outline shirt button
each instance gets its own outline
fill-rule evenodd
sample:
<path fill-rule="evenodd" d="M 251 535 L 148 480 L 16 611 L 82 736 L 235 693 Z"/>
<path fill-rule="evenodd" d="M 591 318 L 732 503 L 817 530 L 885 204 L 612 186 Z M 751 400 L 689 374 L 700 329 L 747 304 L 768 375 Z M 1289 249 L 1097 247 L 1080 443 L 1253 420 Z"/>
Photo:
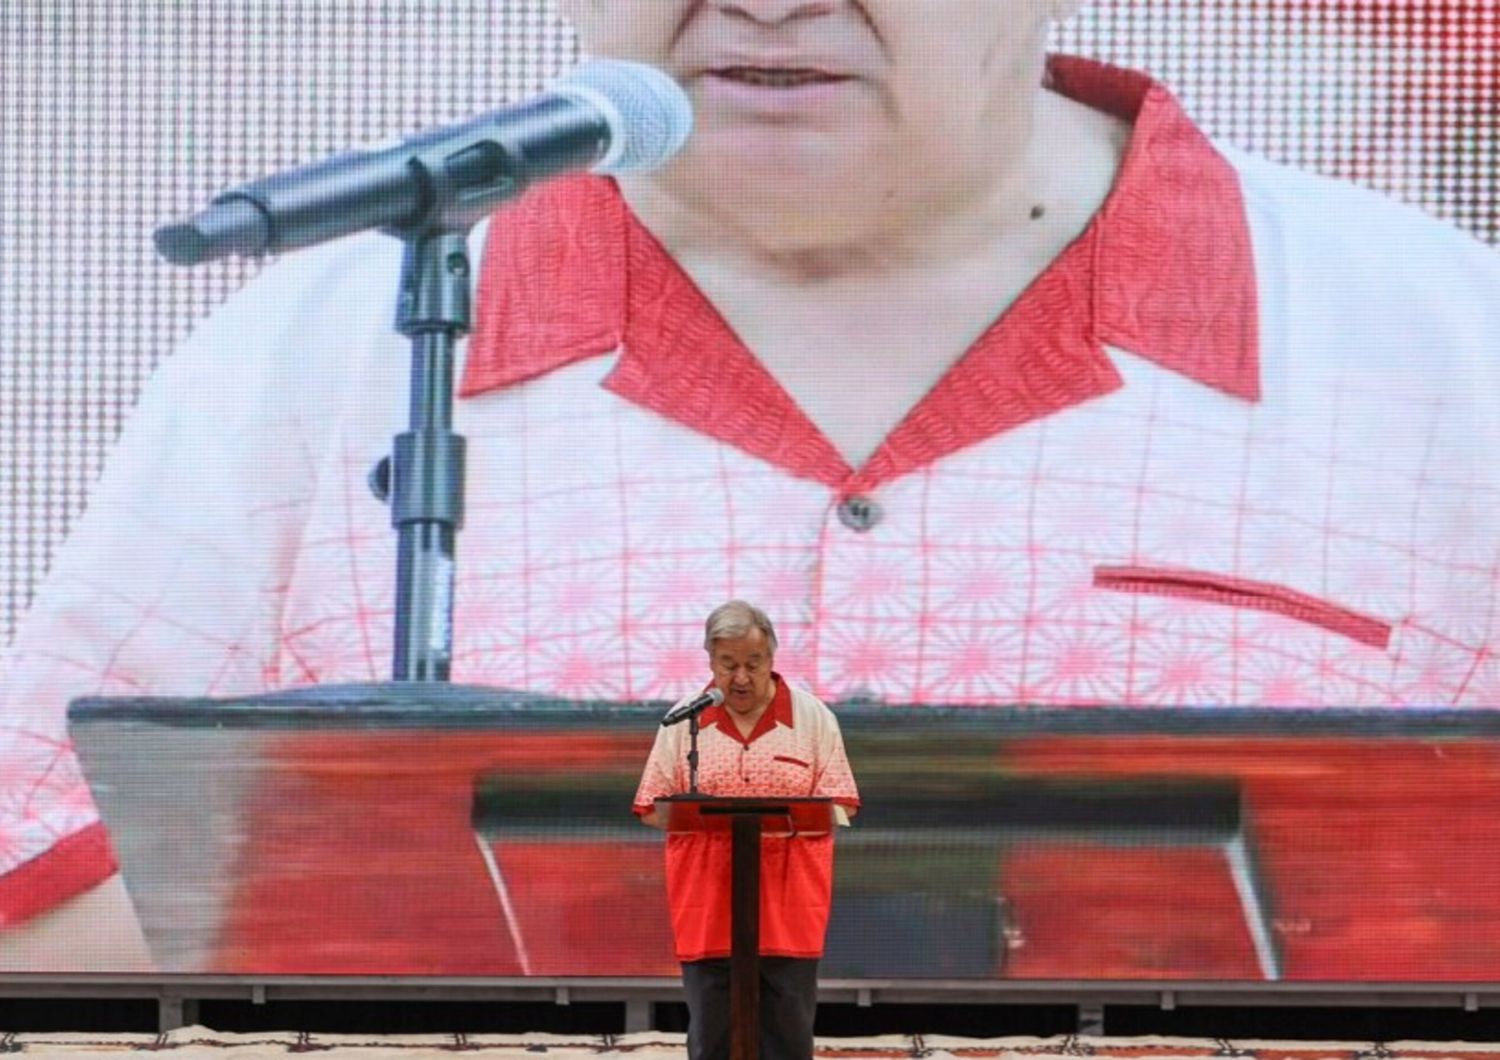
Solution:
<path fill-rule="evenodd" d="M 859 533 L 867 532 L 880 522 L 883 513 L 876 501 L 864 496 L 856 495 L 845 499 L 838 507 L 838 517 L 845 526 Z"/>

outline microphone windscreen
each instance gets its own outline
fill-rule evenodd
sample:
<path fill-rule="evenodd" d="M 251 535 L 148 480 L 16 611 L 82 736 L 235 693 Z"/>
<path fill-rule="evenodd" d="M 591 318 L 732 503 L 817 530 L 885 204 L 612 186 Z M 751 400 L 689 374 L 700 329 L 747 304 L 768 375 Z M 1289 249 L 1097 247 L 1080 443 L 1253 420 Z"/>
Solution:
<path fill-rule="evenodd" d="M 601 111 L 610 130 L 610 146 L 606 157 L 592 168 L 595 173 L 612 174 L 650 171 L 668 162 L 683 146 L 692 132 L 694 119 L 691 104 L 682 88 L 670 76 L 650 65 L 614 60 L 595 60 L 579 65 L 550 89 L 555 93 L 582 101 Z"/>

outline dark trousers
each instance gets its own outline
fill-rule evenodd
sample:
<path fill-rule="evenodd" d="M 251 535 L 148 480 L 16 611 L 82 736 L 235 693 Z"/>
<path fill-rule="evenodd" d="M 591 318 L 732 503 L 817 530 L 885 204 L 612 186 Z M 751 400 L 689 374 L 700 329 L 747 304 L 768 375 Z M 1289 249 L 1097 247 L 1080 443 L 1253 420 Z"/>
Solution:
<path fill-rule="evenodd" d="M 760 1060 L 811 1060 L 816 1009 L 817 958 L 761 957 Z M 689 1013 L 688 1042 L 689 1060 L 727 1060 L 730 1053 L 730 960 L 711 959 L 682 964 L 684 986 Z"/>

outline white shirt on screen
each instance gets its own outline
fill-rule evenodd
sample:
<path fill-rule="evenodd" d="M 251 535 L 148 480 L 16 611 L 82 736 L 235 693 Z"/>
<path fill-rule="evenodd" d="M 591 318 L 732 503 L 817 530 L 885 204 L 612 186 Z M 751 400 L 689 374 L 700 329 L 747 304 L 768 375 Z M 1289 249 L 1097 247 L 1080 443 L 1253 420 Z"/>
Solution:
<path fill-rule="evenodd" d="M 753 598 L 778 621 L 778 669 L 828 702 L 1422 707 L 1500 704 L 1500 255 L 1418 213 L 1371 194 L 1208 145 L 1164 92 L 1140 78 L 1087 66 L 1064 72 L 1063 90 L 1135 117 L 1137 130 L 1118 189 L 1094 227 L 1017 303 L 862 468 L 847 468 L 748 355 L 601 180 L 566 181 L 533 194 L 473 238 L 507 241 L 487 264 L 487 293 L 455 422 L 469 442 L 469 508 L 459 543 L 454 680 L 589 699 L 674 699 L 702 682 L 701 616 L 724 598 Z M 103 879 L 113 862 L 65 734 L 65 704 L 78 695 L 240 695 L 288 685 L 383 680 L 389 673 L 395 534 L 363 480 L 404 424 L 409 348 L 390 328 L 400 245 L 372 235 L 298 254 L 268 270 L 215 314 L 154 378 L 14 645 L 0 698 L 0 922 L 28 917 Z M 560 237 L 582 228 L 590 237 L 557 260 Z"/>

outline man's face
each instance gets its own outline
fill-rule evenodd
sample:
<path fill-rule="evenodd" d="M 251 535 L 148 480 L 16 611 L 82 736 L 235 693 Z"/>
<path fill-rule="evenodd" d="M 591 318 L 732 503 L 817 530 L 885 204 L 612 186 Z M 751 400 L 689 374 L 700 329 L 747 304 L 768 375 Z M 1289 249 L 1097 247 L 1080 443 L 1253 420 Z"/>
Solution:
<path fill-rule="evenodd" d="M 756 629 L 746 636 L 731 638 L 720 638 L 713 641 L 709 654 L 714 683 L 725 695 L 725 705 L 734 712 L 743 714 L 750 713 L 770 702 L 774 691 L 773 671 L 773 654 L 762 631 Z"/>
<path fill-rule="evenodd" d="M 905 165 L 940 171 L 945 154 L 975 147 L 972 137 L 992 138 L 1007 109 L 1029 107 L 1039 82 L 1043 48 L 1050 20 L 1071 10 L 1077 0 L 561 0 L 587 51 L 595 55 L 646 62 L 662 67 L 683 83 L 694 103 L 698 127 L 681 164 L 702 164 L 719 179 L 752 166 L 775 180 L 816 180 L 828 172 L 843 182 Z"/>

